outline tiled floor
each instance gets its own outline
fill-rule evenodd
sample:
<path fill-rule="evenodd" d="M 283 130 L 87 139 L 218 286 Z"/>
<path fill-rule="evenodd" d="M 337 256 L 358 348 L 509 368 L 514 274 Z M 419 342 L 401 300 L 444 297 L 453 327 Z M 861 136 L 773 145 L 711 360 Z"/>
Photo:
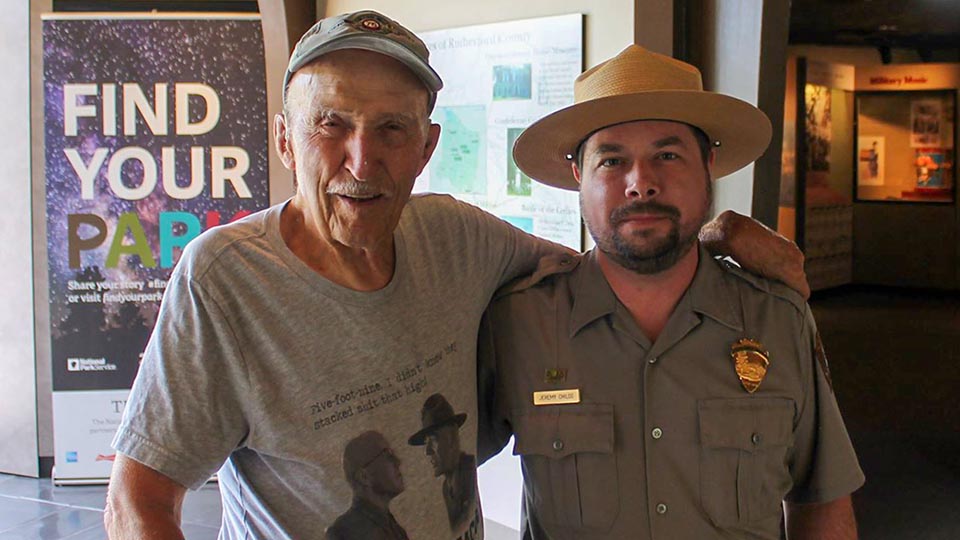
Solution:
<path fill-rule="evenodd" d="M 960 406 L 956 405 L 960 381 L 960 295 L 889 290 L 849 289 L 816 295 L 811 303 L 830 359 L 835 389 L 868 482 L 854 497 L 861 538 L 876 540 L 960 540 L 960 517 L 956 514 L 960 497 Z M 39 480 L 0 475 L 0 539 L 46 540 L 51 539 L 98 540 L 105 538 L 102 522 L 105 487 L 54 487 L 48 478 Z M 184 509 L 184 529 L 188 540 L 215 540 L 220 519 L 220 501 L 216 484 L 188 494 Z M 515 540 L 518 534 L 505 527 L 487 521 L 487 540 Z"/>
<path fill-rule="evenodd" d="M 105 540 L 106 535 L 102 521 L 106 490 L 106 486 L 54 486 L 50 479 L 36 479 L 0 474 L 0 540 Z M 188 492 L 183 507 L 183 531 L 187 540 L 217 540 L 221 516 L 221 504 L 217 484 L 211 483 L 197 491 Z M 492 521 L 485 520 L 486 540 L 514 540 L 519 536 L 516 531 Z"/>
<path fill-rule="evenodd" d="M 49 479 L 32 479 L 0 474 L 0 540 L 54 540 L 58 539 L 85 540 L 102 540 L 106 538 L 103 522 L 103 512 L 106 490 L 105 486 L 73 486 L 55 487 Z M 221 510 L 219 492 L 214 483 L 197 491 L 188 493 L 183 510 L 183 529 L 187 540 L 217 540 Z"/>

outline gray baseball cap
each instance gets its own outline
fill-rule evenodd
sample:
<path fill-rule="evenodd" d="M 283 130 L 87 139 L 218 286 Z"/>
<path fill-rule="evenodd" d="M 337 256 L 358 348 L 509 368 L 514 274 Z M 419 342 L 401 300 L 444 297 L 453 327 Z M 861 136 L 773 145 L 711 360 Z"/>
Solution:
<path fill-rule="evenodd" d="M 430 93 L 428 110 L 432 110 L 438 92 L 443 86 L 441 78 L 429 65 L 429 51 L 422 40 L 398 23 L 375 11 L 365 10 L 327 18 L 319 21 L 302 36 L 293 51 L 284 77 L 283 88 L 283 98 L 285 106 L 287 88 L 294 73 L 322 55 L 341 49 L 361 49 L 381 53 L 399 61 L 409 68 L 424 84 Z"/>

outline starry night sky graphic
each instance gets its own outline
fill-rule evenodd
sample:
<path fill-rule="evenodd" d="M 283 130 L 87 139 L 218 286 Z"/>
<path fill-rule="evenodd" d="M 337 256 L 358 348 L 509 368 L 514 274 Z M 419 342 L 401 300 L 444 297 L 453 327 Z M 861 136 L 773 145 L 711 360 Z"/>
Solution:
<path fill-rule="evenodd" d="M 266 89 L 260 20 L 189 19 L 44 20 L 44 79 L 45 103 L 47 244 L 49 263 L 51 331 L 55 390 L 129 388 L 160 303 L 146 302 L 133 305 L 67 303 L 68 280 L 146 281 L 169 278 L 171 268 L 160 268 L 158 221 L 160 212 L 180 211 L 196 215 L 205 229 L 207 211 L 218 211 L 224 224 L 240 211 L 256 211 L 268 205 Z M 158 173 L 157 186 L 151 195 L 136 201 L 122 200 L 111 191 L 106 175 L 110 158 L 118 148 L 141 146 L 154 156 Z M 220 97 L 220 121 L 212 131 L 197 136 L 175 135 L 174 83 L 203 83 L 213 88 Z M 117 137 L 102 134 L 101 96 L 79 98 L 97 107 L 98 116 L 79 118 L 77 137 L 64 135 L 64 84 L 117 83 Z M 123 135 L 123 83 L 138 83 L 152 105 L 155 83 L 167 83 L 168 135 L 155 135 L 137 113 L 137 135 Z M 254 197 L 241 199 L 227 182 L 225 199 L 211 198 L 210 148 L 214 146 L 236 146 L 247 150 L 251 166 L 243 178 Z M 105 268 L 105 262 L 116 228 L 118 215 L 129 211 L 138 214 L 158 267 L 145 268 L 137 256 L 121 255 L 118 268 Z M 178 186 L 187 186 L 191 176 L 190 147 L 204 147 L 205 188 L 197 198 L 179 201 L 163 194 L 161 147 L 173 146 L 176 152 L 175 167 Z M 107 222 L 107 237 L 99 248 L 82 252 L 79 269 L 68 267 L 68 214 L 92 213 Z M 109 153 L 95 181 L 94 198 L 81 199 L 79 178 L 64 153 L 64 148 L 75 148 L 87 164 L 97 148 L 107 148 Z M 66 358 L 105 358 L 120 369 L 96 378 L 66 371 Z M 127 187 L 140 186 L 143 170 L 134 159 L 123 167 L 121 176 Z M 206 111 L 197 98 L 191 109 L 191 121 L 198 121 Z M 78 232 L 85 238 L 94 235 L 93 228 L 83 225 Z M 129 233 L 124 244 L 133 244 Z"/>

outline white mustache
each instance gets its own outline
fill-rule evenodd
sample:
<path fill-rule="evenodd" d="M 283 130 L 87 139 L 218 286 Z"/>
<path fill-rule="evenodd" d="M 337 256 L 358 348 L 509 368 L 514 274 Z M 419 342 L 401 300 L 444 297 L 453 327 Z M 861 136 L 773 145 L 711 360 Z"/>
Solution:
<path fill-rule="evenodd" d="M 371 198 L 379 195 L 386 194 L 379 186 L 370 183 L 354 180 L 351 180 L 330 185 L 326 189 L 327 194 L 345 196 L 355 198 Z"/>

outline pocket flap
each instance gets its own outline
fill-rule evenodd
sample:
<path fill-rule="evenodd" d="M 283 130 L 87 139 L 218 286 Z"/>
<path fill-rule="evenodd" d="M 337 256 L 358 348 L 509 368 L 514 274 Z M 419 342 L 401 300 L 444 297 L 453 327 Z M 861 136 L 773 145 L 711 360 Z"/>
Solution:
<path fill-rule="evenodd" d="M 561 458 L 572 454 L 585 452 L 606 453 L 614 453 L 614 425 L 613 406 L 609 404 L 578 404 L 570 405 L 544 406 L 536 409 L 519 411 L 514 414 L 515 423 L 514 427 L 515 437 L 514 455 L 522 455 L 535 454 L 553 458 Z"/>
<path fill-rule="evenodd" d="M 700 400 L 698 404 L 701 444 L 706 447 L 723 448 L 732 448 L 750 451 L 760 450 L 768 447 L 787 446 L 792 444 L 795 407 L 794 400 L 787 398 L 740 398 L 736 399 L 714 399 Z"/>

